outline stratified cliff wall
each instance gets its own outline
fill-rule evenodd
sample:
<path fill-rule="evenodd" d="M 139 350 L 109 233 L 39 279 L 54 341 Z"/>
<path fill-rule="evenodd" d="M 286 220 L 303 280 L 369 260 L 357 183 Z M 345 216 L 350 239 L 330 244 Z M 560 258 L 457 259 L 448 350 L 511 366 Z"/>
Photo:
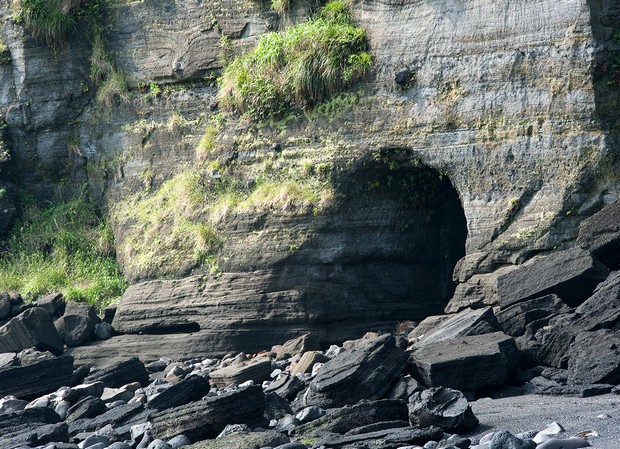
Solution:
<path fill-rule="evenodd" d="M 87 182 L 91 193 L 111 215 L 124 271 L 135 284 L 122 299 L 114 326 L 125 332 L 156 332 L 199 331 L 192 337 L 214 350 L 246 344 L 256 350 L 272 340 L 316 328 L 328 339 L 349 336 L 370 325 L 384 326 L 397 320 L 416 319 L 445 307 L 448 312 L 495 302 L 497 275 L 538 254 L 572 243 L 579 222 L 618 197 L 618 90 L 613 81 L 613 60 L 620 48 L 614 36 L 620 29 L 620 7 L 610 0 L 525 1 L 453 0 L 353 1 L 351 10 L 357 23 L 365 29 L 374 59 L 373 72 L 347 96 L 321 111 L 276 123 L 258 124 L 228 118 L 223 121 L 217 103 L 217 87 L 205 80 L 218 76 L 223 35 L 239 49 L 250 47 L 259 35 L 303 19 L 311 12 L 305 2 L 293 2 L 293 10 L 283 18 L 258 1 L 209 2 L 149 0 L 141 2 L 111 1 L 106 19 L 106 38 L 119 70 L 125 75 L 133 95 L 112 108 L 95 104 L 91 93 L 80 89 L 88 71 L 88 45 L 77 31 L 67 45 L 54 52 L 25 36 L 20 27 L 6 20 L 1 31 L 14 59 L 2 67 L 2 102 L 13 159 L 13 181 L 43 195 Z M 223 164 L 236 166 L 232 175 L 253 179 L 252 171 L 273 159 L 282 170 L 297 170 L 314 179 L 320 164 L 327 164 L 331 204 L 317 209 L 256 207 L 230 213 L 213 223 L 222 243 L 216 253 L 219 276 L 205 276 L 206 266 L 189 251 L 155 263 L 136 263 L 145 247 L 137 244 L 146 232 L 137 220 L 118 212 L 118 204 L 138 205 L 176 175 Z M 432 204 L 402 201 L 429 186 L 420 173 L 432 173 Z M 412 70 L 416 80 L 403 87 L 395 83 L 396 73 Z M 214 131 L 206 153 L 198 143 L 210 126 Z M 161 222 L 159 241 L 172 232 L 170 220 Z M 195 220 L 208 220 L 207 213 L 196 213 Z M 219 178 L 221 169 L 213 169 L 210 178 Z M 455 286 L 449 278 L 454 264 Z M 156 92 L 146 86 L 158 83 Z"/>

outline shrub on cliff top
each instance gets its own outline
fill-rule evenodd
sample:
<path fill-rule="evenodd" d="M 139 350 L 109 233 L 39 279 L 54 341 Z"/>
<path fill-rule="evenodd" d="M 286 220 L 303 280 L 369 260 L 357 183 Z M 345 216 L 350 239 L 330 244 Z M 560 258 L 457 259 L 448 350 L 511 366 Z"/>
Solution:
<path fill-rule="evenodd" d="M 220 84 L 220 101 L 223 106 L 240 113 L 245 113 L 256 120 L 281 116 L 289 111 L 306 109 L 329 98 L 365 75 L 373 60 L 367 50 L 365 31 L 354 24 L 350 15 L 347 2 L 338 0 L 330 2 L 308 21 L 289 28 L 281 32 L 269 33 L 261 37 L 253 50 L 237 57 L 225 68 Z"/>
<path fill-rule="evenodd" d="M 81 198 L 42 209 L 31 200 L 26 202 L 21 219 L 15 225 L 5 245 L 6 249 L 0 255 L 0 285 L 3 290 L 17 291 L 28 299 L 34 299 L 40 295 L 56 291 L 62 292 L 68 299 L 88 302 L 94 305 L 103 306 L 122 294 L 127 284 L 120 273 L 115 259 L 114 238 L 110 230 L 97 215 L 96 208 L 92 202 Z"/>

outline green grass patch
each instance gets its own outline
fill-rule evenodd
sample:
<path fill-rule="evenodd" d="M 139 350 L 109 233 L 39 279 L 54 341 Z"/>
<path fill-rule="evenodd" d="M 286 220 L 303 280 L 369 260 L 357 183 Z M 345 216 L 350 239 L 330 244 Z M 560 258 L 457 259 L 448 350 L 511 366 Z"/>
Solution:
<path fill-rule="evenodd" d="M 98 217 L 95 205 L 90 201 L 80 198 L 69 202 L 42 208 L 30 201 L 24 206 L 23 215 L 16 223 L 6 243 L 7 250 L 0 255 L 0 284 L 3 290 L 17 291 L 31 301 L 44 294 L 54 292 L 62 292 L 67 299 L 87 302 L 101 308 L 107 305 L 123 293 L 127 285 L 119 270 L 115 258 L 114 237 L 109 227 Z"/>
<path fill-rule="evenodd" d="M 220 101 L 224 107 L 258 120 L 281 116 L 291 111 L 309 109 L 341 91 L 364 76 L 372 64 L 372 57 L 367 51 L 366 35 L 364 30 L 353 23 L 346 1 L 337 0 L 330 2 L 309 20 L 279 32 L 269 33 L 261 37 L 255 47 L 250 51 L 233 59 L 231 63 L 225 67 L 220 84 Z"/>
<path fill-rule="evenodd" d="M 152 194 L 146 192 L 115 203 L 111 215 L 115 227 L 122 230 L 124 237 L 118 244 L 119 255 L 130 278 L 165 276 L 175 277 L 197 268 L 212 273 L 219 271 L 218 259 L 227 240 L 220 230 L 226 228 L 226 222 L 242 214 L 303 214 L 317 212 L 329 206 L 334 197 L 329 170 L 314 171 L 307 161 L 284 161 L 266 157 L 263 161 L 247 166 L 233 164 L 224 166 L 214 161 L 201 169 L 181 173 L 166 182 Z"/>
<path fill-rule="evenodd" d="M 66 37 L 74 28 L 77 12 L 82 0 L 20 0 L 20 17 L 24 25 L 30 32 L 34 38 L 44 40 L 48 45 L 52 45 L 62 42 Z"/>

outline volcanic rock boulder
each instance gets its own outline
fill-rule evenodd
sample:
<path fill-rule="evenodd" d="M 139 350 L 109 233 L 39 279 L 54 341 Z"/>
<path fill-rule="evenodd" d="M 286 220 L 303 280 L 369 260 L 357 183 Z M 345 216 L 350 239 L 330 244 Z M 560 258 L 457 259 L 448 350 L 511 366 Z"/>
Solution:
<path fill-rule="evenodd" d="M 337 356 L 325 364 L 310 385 L 304 399 L 307 405 L 316 405 L 324 408 L 337 407 L 355 403 L 362 399 L 379 399 L 389 390 L 391 384 L 403 370 L 406 364 L 406 356 L 403 350 L 396 346 L 394 338 L 388 334 L 371 340 L 361 340 L 351 349 Z"/>
<path fill-rule="evenodd" d="M 173 385 L 156 396 L 146 404 L 148 408 L 162 410 L 182 405 L 192 401 L 199 400 L 209 392 L 210 386 L 208 380 L 201 376 L 195 375 L 191 375 Z"/>
<path fill-rule="evenodd" d="M 569 382 L 577 384 L 620 384 L 620 332 L 614 332 L 608 329 L 603 329 L 592 332 L 585 332 L 578 334 L 570 348 L 568 365 L 569 369 Z"/>
<path fill-rule="evenodd" d="M 495 316 L 491 307 L 487 307 L 479 309 L 465 309 L 458 313 L 451 316 L 446 320 L 441 322 L 438 326 L 426 333 L 425 337 L 420 340 L 415 346 L 421 346 L 439 341 L 448 340 L 461 336 L 480 335 L 500 331 L 501 328 Z"/>
<path fill-rule="evenodd" d="M 439 427 L 448 432 L 463 432 L 471 430 L 476 427 L 479 423 L 469 404 L 461 392 L 448 388 L 440 387 L 426 390 L 422 392 L 417 392 L 412 395 L 409 402 L 409 418 L 412 425 L 422 427 L 435 426 Z"/>
<path fill-rule="evenodd" d="M 61 334 L 67 346 L 72 347 L 79 346 L 92 338 L 96 324 L 100 322 L 95 310 L 91 305 L 69 302 L 66 306 L 64 314 L 55 323 L 59 333 Z"/>
<path fill-rule="evenodd" d="M 576 242 L 583 248 L 590 251 L 601 262 L 612 269 L 616 269 L 620 268 L 620 201 L 616 201 L 580 223 L 579 230 L 579 234 Z"/>
<path fill-rule="evenodd" d="M 556 295 L 552 294 L 511 305 L 502 309 L 496 313 L 497 318 L 504 332 L 509 335 L 515 337 L 523 335 L 526 331 L 527 325 L 533 322 L 557 313 L 565 313 L 569 311 L 568 306 Z"/>
<path fill-rule="evenodd" d="M 53 293 L 51 294 L 45 295 L 37 299 L 36 303 L 38 307 L 45 308 L 53 319 L 56 319 L 63 315 L 66 305 L 64 301 L 62 293 Z"/>
<path fill-rule="evenodd" d="M 419 428 L 408 427 L 404 428 L 389 429 L 360 434 L 339 436 L 337 435 L 332 435 L 319 439 L 316 444 L 332 448 L 351 447 L 364 447 L 370 449 L 376 449 L 398 447 L 414 445 L 420 446 L 425 444 L 430 441 L 440 441 L 443 436 L 443 430 L 437 427 Z"/>
<path fill-rule="evenodd" d="M 253 380 L 256 384 L 268 379 L 271 372 L 271 360 L 268 358 L 259 358 L 239 363 L 234 363 L 231 365 L 214 371 L 210 373 L 211 382 L 218 387 L 224 388 L 230 385 L 243 383 L 248 380 Z"/>
<path fill-rule="evenodd" d="M 264 395 L 261 386 L 250 386 L 204 400 L 173 408 L 154 414 L 151 419 L 153 437 L 165 440 L 179 434 L 185 435 L 192 441 L 199 441 L 203 439 L 215 438 L 224 428 L 227 424 L 234 423 L 252 426 L 262 425 L 264 420 L 263 415 L 265 406 Z"/>
<path fill-rule="evenodd" d="M 475 336 L 461 337 L 429 344 L 413 350 L 411 354 L 411 363 L 425 384 L 430 387 L 437 387 L 442 386 L 462 390 L 475 390 L 486 386 L 499 385 L 506 383 L 514 369 L 518 366 L 518 353 L 514 339 L 500 332 Z"/>
<path fill-rule="evenodd" d="M 117 363 L 107 368 L 102 369 L 88 376 L 84 379 L 84 383 L 104 382 L 106 387 L 117 388 L 133 382 L 138 382 L 144 386 L 148 385 L 149 376 L 144 365 L 139 359 L 135 357 L 125 361 Z"/>
<path fill-rule="evenodd" d="M 325 432 L 329 432 L 343 434 L 353 429 L 375 423 L 391 421 L 406 421 L 408 418 L 408 412 L 406 404 L 399 400 L 379 400 L 377 401 L 362 401 L 352 406 L 347 406 L 338 409 L 318 419 L 297 428 L 295 432 L 298 435 L 315 435 Z"/>
<path fill-rule="evenodd" d="M 558 251 L 537 260 L 532 263 L 509 272 L 499 277 L 497 281 L 497 288 L 498 302 L 503 308 L 539 296 L 554 293 L 560 297 L 570 306 L 574 307 L 579 305 L 591 295 L 597 285 L 606 279 L 610 271 L 588 252 L 580 248 L 573 248 L 562 251 Z"/>
<path fill-rule="evenodd" d="M 24 351 L 17 356 L 20 361 L 20 366 L 9 366 L 0 368 L 0 397 L 11 394 L 24 399 L 33 399 L 39 396 L 56 390 L 62 386 L 71 384 L 73 369 L 73 357 L 65 355 L 56 358 L 49 354 Z"/>
<path fill-rule="evenodd" d="M 273 431 L 245 432 L 237 432 L 218 439 L 201 441 L 198 445 L 193 446 L 194 449 L 257 449 L 269 447 L 275 448 L 288 443 L 290 439 L 281 433 Z"/>
<path fill-rule="evenodd" d="M 0 353 L 7 352 L 18 352 L 30 348 L 35 348 L 41 351 L 49 351 L 56 355 L 60 355 L 64 349 L 63 341 L 56 329 L 49 313 L 43 308 L 35 307 L 26 310 L 16 317 L 0 328 Z"/>

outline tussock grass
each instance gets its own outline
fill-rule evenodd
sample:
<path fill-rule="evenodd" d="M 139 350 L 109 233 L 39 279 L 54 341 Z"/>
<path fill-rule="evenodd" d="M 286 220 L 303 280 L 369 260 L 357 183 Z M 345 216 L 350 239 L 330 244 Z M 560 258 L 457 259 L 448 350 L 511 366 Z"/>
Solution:
<path fill-rule="evenodd" d="M 247 53 L 237 57 L 225 68 L 220 84 L 220 101 L 223 106 L 231 110 L 248 115 L 252 118 L 258 120 L 281 116 L 290 111 L 308 109 L 334 95 L 364 76 L 372 64 L 372 57 L 367 51 L 365 31 L 353 23 L 346 1 L 337 0 L 330 2 L 308 21 L 289 28 L 281 32 L 269 33 L 261 37 L 255 47 Z"/>
<path fill-rule="evenodd" d="M 75 22 L 75 14 L 81 3 L 81 0 L 21 0 L 21 17 L 25 26 L 36 39 L 40 39 L 44 41 L 49 45 L 53 45 L 60 42 L 73 30 Z"/>
<path fill-rule="evenodd" d="M 60 291 L 70 300 L 85 301 L 99 307 L 103 307 L 122 294 L 127 286 L 126 282 L 120 273 L 115 258 L 114 237 L 109 227 L 98 217 L 96 209 L 93 202 L 80 198 L 69 202 L 42 208 L 30 201 L 24 208 L 23 214 L 14 227 L 6 243 L 6 250 L 0 254 L 0 284 L 2 290 L 17 291 L 30 300 L 47 293 Z"/>

